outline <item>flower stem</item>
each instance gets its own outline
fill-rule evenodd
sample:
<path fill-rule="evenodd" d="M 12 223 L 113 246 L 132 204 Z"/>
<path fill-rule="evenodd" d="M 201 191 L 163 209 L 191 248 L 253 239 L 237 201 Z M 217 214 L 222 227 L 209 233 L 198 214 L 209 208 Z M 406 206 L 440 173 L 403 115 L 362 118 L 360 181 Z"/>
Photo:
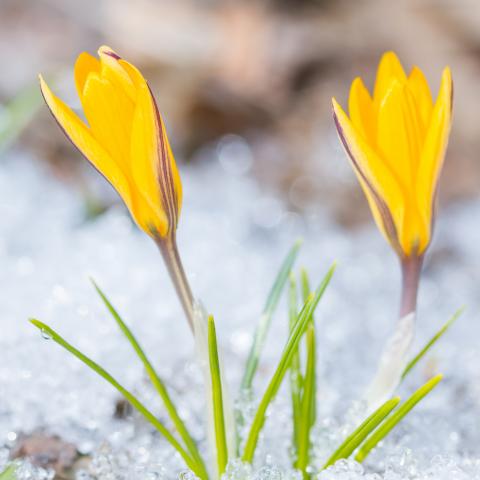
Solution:
<path fill-rule="evenodd" d="M 155 241 L 161 253 L 173 284 L 187 318 L 190 327 L 193 333 L 194 327 L 194 300 L 193 295 L 182 265 L 181 259 L 179 254 L 175 234 L 165 238 L 156 238 Z"/>
<path fill-rule="evenodd" d="M 416 309 L 419 283 L 423 262 L 423 256 L 417 256 L 413 255 L 410 257 L 401 258 L 402 284 L 402 288 L 400 308 L 400 318 L 402 318 L 406 315 L 415 311 Z"/>
<path fill-rule="evenodd" d="M 403 373 L 408 364 L 408 356 L 415 332 L 415 315 L 420 275 L 424 256 L 413 256 L 400 258 L 402 275 L 402 289 L 400 307 L 400 315 L 394 332 L 388 340 L 382 353 L 376 373 L 366 392 L 366 397 L 369 413 L 371 413 L 389 398 L 401 381 Z"/>

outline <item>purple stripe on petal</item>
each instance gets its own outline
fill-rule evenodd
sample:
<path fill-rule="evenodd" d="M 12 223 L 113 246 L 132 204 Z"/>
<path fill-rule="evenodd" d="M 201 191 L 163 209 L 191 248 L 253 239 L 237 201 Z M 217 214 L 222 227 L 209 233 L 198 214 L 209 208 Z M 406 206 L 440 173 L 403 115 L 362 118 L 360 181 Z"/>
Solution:
<path fill-rule="evenodd" d="M 109 50 L 105 50 L 101 53 L 103 53 L 117 60 L 119 60 L 122 58 L 114 52 Z"/>
<path fill-rule="evenodd" d="M 454 84 L 452 80 L 451 82 L 451 86 L 450 105 L 450 113 L 451 115 L 453 111 L 454 93 Z"/>
<path fill-rule="evenodd" d="M 163 124 L 158 107 L 150 87 L 148 86 L 155 111 L 157 126 L 158 155 L 160 164 L 159 171 L 159 178 L 158 178 L 162 200 L 166 213 L 168 221 L 168 230 L 167 234 L 173 234 L 177 228 L 178 220 L 178 199 L 174 184 L 173 175 L 170 162 Z"/>
<path fill-rule="evenodd" d="M 355 169 L 365 183 L 373 197 L 380 214 L 384 228 L 391 242 L 393 247 L 400 257 L 404 256 L 403 250 L 399 242 L 397 231 L 390 211 L 388 207 L 376 190 L 375 190 L 356 160 L 353 155 L 347 141 L 342 127 L 334 110 L 333 111 L 333 118 L 340 138 L 345 150 L 351 161 Z"/>

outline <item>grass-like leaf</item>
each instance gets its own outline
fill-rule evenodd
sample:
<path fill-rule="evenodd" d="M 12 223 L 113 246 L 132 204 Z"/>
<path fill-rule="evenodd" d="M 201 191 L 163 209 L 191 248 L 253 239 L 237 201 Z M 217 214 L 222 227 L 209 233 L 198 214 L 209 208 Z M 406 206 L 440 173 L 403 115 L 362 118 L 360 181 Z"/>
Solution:
<path fill-rule="evenodd" d="M 164 403 L 166 410 L 179 434 L 183 440 L 188 450 L 192 456 L 206 474 L 206 468 L 195 442 L 191 436 L 183 421 L 178 414 L 176 407 L 169 394 L 164 383 L 157 373 L 141 346 L 132 332 L 95 281 L 91 279 L 93 286 L 120 329 L 127 339 L 143 364 L 149 378 L 152 384 Z"/>
<path fill-rule="evenodd" d="M 282 291 L 288 279 L 289 274 L 298 254 L 302 242 L 298 240 L 291 249 L 284 261 L 279 271 L 269 294 L 253 338 L 253 340 L 247 360 L 245 369 L 241 384 L 242 389 L 247 390 L 251 388 L 254 376 L 258 366 L 260 355 L 264 345 L 267 333 L 271 323 L 272 318 L 281 296 Z"/>
<path fill-rule="evenodd" d="M 42 104 L 42 99 L 37 84 L 26 87 L 22 90 L 12 99 L 6 105 L 0 106 L 0 152 L 6 149 L 12 144 L 27 125 Z"/>
<path fill-rule="evenodd" d="M 298 320 L 290 335 L 279 362 L 275 371 L 260 402 L 259 406 L 254 417 L 247 439 L 242 459 L 246 462 L 251 463 L 254 455 L 260 433 L 265 421 L 267 409 L 276 394 L 291 363 L 292 356 L 297 348 L 300 341 L 324 292 L 328 285 L 335 269 L 335 264 L 329 270 L 314 294 L 310 296 L 299 315 Z"/>
<path fill-rule="evenodd" d="M 354 459 L 359 462 L 363 462 L 368 455 L 375 446 L 388 435 L 393 428 L 414 408 L 416 404 L 432 391 L 442 379 L 443 375 L 438 375 L 433 377 L 415 392 L 390 416 L 371 434 L 363 444 Z"/>
<path fill-rule="evenodd" d="M 463 312 L 466 307 L 460 307 L 452 316 L 442 327 L 413 358 L 407 365 L 405 369 L 402 374 L 402 380 L 406 377 L 415 366 L 447 331 Z"/>
<path fill-rule="evenodd" d="M 308 274 L 305 268 L 301 268 L 300 275 L 302 289 L 302 293 L 303 301 L 305 302 L 311 292 L 310 282 Z M 316 403 L 314 400 L 311 406 L 310 423 L 312 427 L 315 422 L 316 418 Z M 316 397 L 316 383 L 313 383 L 313 387 L 312 394 L 315 399 Z M 314 325 L 314 319 L 313 315 L 311 321 Z M 316 375 L 316 371 L 312 373 L 315 378 Z M 314 363 L 313 368 L 316 369 L 316 366 Z M 316 361 L 316 357 L 314 357 L 315 363 Z M 315 344 L 315 337 L 314 342 Z"/>
<path fill-rule="evenodd" d="M 181 456 L 189 468 L 201 479 L 207 479 L 198 464 L 160 421 L 156 418 L 154 414 L 150 411 L 129 391 L 124 387 L 102 367 L 74 347 L 50 327 L 37 319 L 31 319 L 30 322 L 40 330 L 43 335 L 47 336 L 76 357 L 109 383 L 149 422 L 156 428 L 159 432 Z"/>
<path fill-rule="evenodd" d="M 293 445 L 295 453 L 298 454 L 299 434 L 299 428 L 301 416 L 301 396 L 303 385 L 303 377 L 301 371 L 301 362 L 299 348 L 293 351 L 289 374 L 293 422 Z M 289 287 L 289 332 L 292 332 L 298 319 L 298 309 L 297 286 L 295 277 L 291 272 L 290 276 Z"/>
<path fill-rule="evenodd" d="M 303 474 L 304 478 L 308 477 L 306 470 L 309 462 L 310 444 L 310 430 L 315 421 L 316 384 L 316 344 L 314 323 L 310 321 L 306 333 L 306 345 L 307 355 L 301 414 L 299 427 L 298 444 L 298 457 L 296 466 Z"/>
<path fill-rule="evenodd" d="M 12 463 L 4 470 L 0 473 L 0 480 L 16 480 L 17 478 L 16 471 L 17 467 L 16 465 Z"/>
<path fill-rule="evenodd" d="M 332 465 L 337 461 L 341 459 L 345 459 L 349 457 L 367 437 L 390 413 L 398 404 L 400 401 L 400 397 L 394 397 L 383 404 L 353 431 L 344 441 L 331 456 L 323 467 L 325 469 Z"/>
<path fill-rule="evenodd" d="M 209 361 L 211 377 L 212 382 L 211 386 L 213 410 L 216 447 L 216 452 L 218 472 L 219 477 L 224 473 L 228 460 L 228 452 L 225 427 L 221 377 L 218 353 L 215 325 L 213 317 L 209 315 L 208 322 L 208 339 Z"/>
<path fill-rule="evenodd" d="M 300 271 L 301 288 L 303 300 L 306 301 L 306 299 L 311 292 L 309 276 L 305 268 L 302 268 Z"/>
<path fill-rule="evenodd" d="M 206 407 L 205 411 L 208 446 L 209 454 L 210 458 L 216 458 L 216 451 L 215 428 L 213 399 L 211 396 L 211 391 L 212 377 L 210 367 L 210 358 L 208 338 L 208 320 L 209 316 L 203 306 L 198 301 L 194 308 L 193 322 L 194 324 L 194 337 L 198 363 L 200 365 L 205 387 L 206 401 Z M 224 420 L 227 443 L 227 449 L 230 456 L 237 454 L 237 430 L 235 422 L 235 417 L 228 386 L 224 374 L 224 364 L 220 350 L 218 354 L 221 379 Z"/>

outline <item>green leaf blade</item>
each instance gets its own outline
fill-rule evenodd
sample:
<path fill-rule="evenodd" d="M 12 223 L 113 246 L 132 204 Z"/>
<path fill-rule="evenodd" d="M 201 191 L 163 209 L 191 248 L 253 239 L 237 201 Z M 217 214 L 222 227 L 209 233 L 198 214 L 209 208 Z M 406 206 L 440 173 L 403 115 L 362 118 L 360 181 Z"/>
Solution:
<path fill-rule="evenodd" d="M 301 289 L 302 293 L 303 300 L 306 301 L 307 297 L 311 293 L 310 282 L 308 274 L 305 268 L 302 268 L 300 272 Z"/>
<path fill-rule="evenodd" d="M 255 331 L 252 343 L 247 360 L 245 369 L 241 384 L 241 390 L 249 390 L 252 385 L 253 379 L 257 370 L 261 352 L 263 348 L 273 315 L 280 300 L 281 294 L 288 279 L 289 274 L 298 254 L 302 241 L 298 240 L 291 249 L 283 262 L 272 287 L 269 294 L 257 327 Z"/>
<path fill-rule="evenodd" d="M 197 464 L 184 448 L 160 421 L 129 391 L 124 387 L 111 375 L 102 367 L 74 347 L 49 326 L 36 319 L 30 319 L 31 323 L 40 330 L 45 337 L 50 339 L 62 347 L 86 365 L 109 383 L 140 413 L 157 429 L 170 444 L 181 456 L 189 468 L 198 476 L 203 479 L 207 479 L 203 475 Z"/>
<path fill-rule="evenodd" d="M 350 456 L 375 428 L 390 414 L 392 410 L 396 408 L 400 401 L 400 397 L 394 397 L 383 404 L 365 420 L 348 436 L 331 456 L 322 468 L 325 469 L 334 464 L 339 460 L 349 458 Z"/>
<path fill-rule="evenodd" d="M 298 457 L 296 467 L 302 471 L 304 478 L 308 478 L 307 471 L 307 467 L 309 463 L 309 456 L 311 447 L 310 438 L 310 432 L 315 420 L 316 381 L 316 349 L 315 330 L 314 323 L 311 321 L 307 328 L 306 335 L 306 340 L 307 356 L 303 394 L 301 416 L 300 421 L 299 436 Z"/>
<path fill-rule="evenodd" d="M 17 464 L 13 463 L 9 465 L 0 473 L 0 480 L 16 480 L 17 478 L 16 472 L 17 468 Z"/>
<path fill-rule="evenodd" d="M 37 84 L 26 87 L 16 94 L 16 96 L 10 100 L 8 104 L 0 106 L 0 153 L 6 150 L 12 145 L 28 124 L 39 109 L 43 102 Z"/>
<path fill-rule="evenodd" d="M 302 290 L 302 294 L 305 302 L 308 296 L 311 292 L 310 281 L 309 276 L 305 268 L 302 268 L 300 274 L 301 278 Z M 316 420 L 316 402 L 312 400 L 311 404 L 310 419 L 310 423 L 312 427 Z M 315 320 L 312 314 L 311 322 L 314 328 L 313 333 L 313 348 L 315 349 L 316 340 L 315 339 Z M 314 380 L 316 375 L 316 352 L 313 357 L 314 362 L 312 365 L 312 373 Z M 316 397 L 316 383 L 313 383 L 313 389 L 310 391 L 314 398 Z"/>
<path fill-rule="evenodd" d="M 199 465 L 206 476 L 206 468 L 196 444 L 182 419 L 181 419 L 164 383 L 158 374 L 133 333 L 114 307 L 105 294 L 94 280 L 90 279 L 96 291 L 109 312 L 127 339 L 142 363 L 153 386 L 161 398 L 169 416 L 191 455 Z"/>
<path fill-rule="evenodd" d="M 441 328 L 427 343 L 420 351 L 407 365 L 404 370 L 402 374 L 402 381 L 406 377 L 417 364 L 430 350 L 436 343 L 449 329 L 455 322 L 463 312 L 465 309 L 465 307 L 460 307 L 452 316 Z"/>
<path fill-rule="evenodd" d="M 301 416 L 301 396 L 303 385 L 303 377 L 301 371 L 301 361 L 298 347 L 292 356 L 289 375 L 292 408 L 293 424 L 293 447 L 296 455 L 298 455 L 299 435 Z M 290 274 L 289 289 L 289 332 L 291 334 L 298 319 L 298 311 L 297 286 L 295 278 L 293 274 Z"/>
<path fill-rule="evenodd" d="M 314 312 L 330 281 L 335 269 L 335 263 L 329 270 L 321 283 L 317 289 L 315 295 L 311 295 L 300 313 L 298 320 L 288 340 L 274 374 L 271 379 L 262 398 L 249 431 L 242 459 L 248 463 L 252 462 L 258 439 L 260 432 L 263 427 L 265 420 L 267 408 L 275 396 L 290 365 L 292 356 L 298 345 L 311 319 Z"/>
<path fill-rule="evenodd" d="M 228 452 L 226 436 L 224 413 L 223 402 L 222 385 L 215 326 L 213 317 L 209 315 L 208 322 L 208 338 L 209 360 L 212 383 L 211 385 L 215 435 L 216 445 L 216 450 L 218 474 L 219 478 L 224 473 L 228 462 Z"/>
<path fill-rule="evenodd" d="M 432 378 L 416 391 L 389 417 L 372 434 L 363 444 L 354 459 L 359 462 L 363 462 L 368 455 L 375 446 L 388 435 L 395 426 L 427 395 L 435 388 L 444 376 L 440 374 Z"/>

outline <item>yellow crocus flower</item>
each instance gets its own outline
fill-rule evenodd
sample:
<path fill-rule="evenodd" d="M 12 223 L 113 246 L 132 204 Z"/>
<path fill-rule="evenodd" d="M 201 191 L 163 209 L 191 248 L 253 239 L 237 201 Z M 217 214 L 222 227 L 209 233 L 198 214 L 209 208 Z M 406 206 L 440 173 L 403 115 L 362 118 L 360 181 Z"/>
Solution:
<path fill-rule="evenodd" d="M 40 82 L 42 93 L 51 112 L 66 135 L 78 149 L 112 185 L 122 198 L 139 227 L 154 239 L 160 250 L 190 324 L 193 330 L 194 300 L 179 255 L 176 242 L 176 230 L 182 202 L 182 188 L 179 175 L 159 110 L 147 82 L 136 67 L 124 60 L 109 47 L 103 46 L 98 50 L 99 60 L 84 51 L 77 59 L 74 72 L 76 88 L 81 102 L 86 122 L 79 118 L 64 102 L 54 95 L 40 75 Z"/>
<path fill-rule="evenodd" d="M 40 75 L 40 83 L 43 96 L 53 115 L 67 136 L 79 150 L 119 193 L 139 227 L 154 238 L 172 236 L 176 230 L 182 199 L 181 182 L 162 119 L 151 91 L 145 79 L 136 67 L 121 58 L 109 47 L 103 46 L 98 50 L 99 60 L 85 52 L 79 55 L 74 70 L 76 87 L 87 123 L 78 117 L 64 102 L 54 95 Z"/>
<path fill-rule="evenodd" d="M 421 70 L 416 66 L 406 75 L 396 55 L 392 52 L 386 52 L 381 59 L 372 97 L 360 78 L 356 78 L 351 85 L 349 100 L 349 117 L 334 98 L 332 102 L 335 121 L 339 135 L 366 196 L 378 227 L 401 258 L 414 256 L 421 257 L 431 241 L 437 185 L 443 162 L 450 130 L 452 115 L 452 81 L 450 69 L 446 67 L 443 72 L 437 100 L 433 102 L 428 84 Z"/>

